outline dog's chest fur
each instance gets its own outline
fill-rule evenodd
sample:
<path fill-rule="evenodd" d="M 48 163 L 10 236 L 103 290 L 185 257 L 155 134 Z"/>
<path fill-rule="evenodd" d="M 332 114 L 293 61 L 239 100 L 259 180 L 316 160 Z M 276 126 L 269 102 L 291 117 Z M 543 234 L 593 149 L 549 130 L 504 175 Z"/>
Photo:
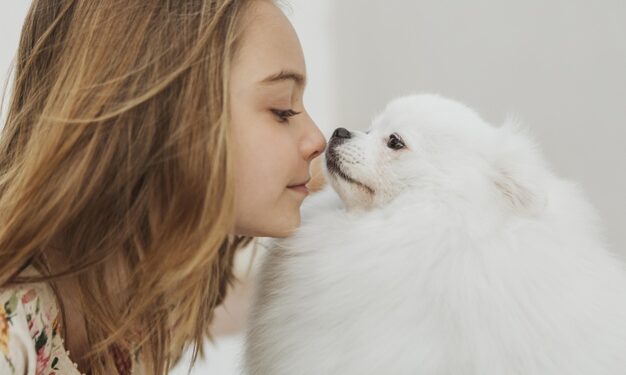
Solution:
<path fill-rule="evenodd" d="M 626 367 L 626 282 L 622 265 L 604 250 L 585 219 L 566 219 L 567 213 L 536 221 L 513 220 L 502 223 L 490 233 L 472 232 L 470 222 L 482 219 L 479 212 L 472 218 L 427 202 L 400 202 L 378 211 L 359 214 L 345 212 L 332 191 L 326 190 L 312 197 L 301 228 L 292 238 L 278 242 L 268 255 L 260 275 L 258 292 L 251 316 L 245 359 L 249 374 L 582 374 L 623 374 Z M 579 204 L 578 212 L 585 212 L 586 207 L 575 193 L 568 191 L 557 205 Z M 562 213 L 562 207 L 554 207 L 554 212 Z"/>

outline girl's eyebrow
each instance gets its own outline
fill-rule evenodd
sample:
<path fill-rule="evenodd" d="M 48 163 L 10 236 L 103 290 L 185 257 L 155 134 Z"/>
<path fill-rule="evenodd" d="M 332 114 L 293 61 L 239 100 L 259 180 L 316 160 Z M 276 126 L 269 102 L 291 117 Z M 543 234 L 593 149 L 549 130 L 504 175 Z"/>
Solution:
<path fill-rule="evenodd" d="M 280 72 L 270 75 L 258 83 L 263 84 L 270 84 L 287 80 L 295 81 L 296 85 L 303 86 L 306 84 L 306 79 L 304 75 L 298 72 L 291 70 L 281 70 Z"/>

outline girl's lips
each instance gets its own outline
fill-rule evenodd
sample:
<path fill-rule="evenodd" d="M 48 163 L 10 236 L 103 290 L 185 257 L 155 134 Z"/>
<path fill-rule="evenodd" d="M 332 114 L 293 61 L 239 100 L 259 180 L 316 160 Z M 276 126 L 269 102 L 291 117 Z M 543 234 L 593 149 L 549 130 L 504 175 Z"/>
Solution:
<path fill-rule="evenodd" d="M 308 195 L 309 191 L 306 185 L 297 185 L 295 186 L 289 186 L 288 188 L 295 191 Z"/>

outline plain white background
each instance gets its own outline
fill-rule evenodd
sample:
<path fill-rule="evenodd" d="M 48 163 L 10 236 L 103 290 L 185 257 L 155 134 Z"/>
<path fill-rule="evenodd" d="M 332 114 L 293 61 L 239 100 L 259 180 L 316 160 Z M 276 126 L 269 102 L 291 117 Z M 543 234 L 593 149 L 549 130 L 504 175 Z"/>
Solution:
<path fill-rule="evenodd" d="M 615 251 L 626 256 L 626 174 L 624 164 L 626 160 L 626 2 L 619 0 L 586 1 L 580 0 L 475 1 L 467 2 L 443 0 L 418 1 L 400 0 L 373 1 L 351 0 L 290 0 L 287 11 L 300 37 L 306 58 L 309 80 L 305 98 L 309 111 L 327 137 L 334 128 L 363 129 L 391 98 L 413 92 L 436 92 L 462 101 L 477 109 L 488 121 L 499 125 L 509 113 L 516 115 L 532 130 L 556 173 L 580 183 L 604 220 L 607 240 Z M 14 0 L 0 6 L 0 75 L 4 80 L 16 48 L 21 25 L 30 1 Z M 195 374 L 236 374 L 242 338 L 234 336 L 218 339 L 217 347 L 207 344 L 209 359 L 194 370 Z M 184 374 L 182 365 L 171 373 Z"/>

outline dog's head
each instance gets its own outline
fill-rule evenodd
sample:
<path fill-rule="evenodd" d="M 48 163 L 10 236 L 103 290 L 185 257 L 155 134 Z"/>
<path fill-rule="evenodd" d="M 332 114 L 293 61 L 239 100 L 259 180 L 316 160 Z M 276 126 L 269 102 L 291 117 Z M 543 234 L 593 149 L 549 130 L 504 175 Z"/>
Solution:
<path fill-rule="evenodd" d="M 342 128 L 337 128 L 329 140 L 325 155 L 328 179 L 349 209 L 368 209 L 385 205 L 399 195 L 408 193 L 461 201 L 486 202 L 498 201 L 518 211 L 535 212 L 546 204 L 542 192 L 542 172 L 546 169 L 532 141 L 512 122 L 498 129 L 491 126 L 472 110 L 460 103 L 434 95 L 424 94 L 405 97 L 392 101 L 374 121 L 367 131 L 352 131 Z M 494 194 L 499 198 L 494 200 Z"/>

